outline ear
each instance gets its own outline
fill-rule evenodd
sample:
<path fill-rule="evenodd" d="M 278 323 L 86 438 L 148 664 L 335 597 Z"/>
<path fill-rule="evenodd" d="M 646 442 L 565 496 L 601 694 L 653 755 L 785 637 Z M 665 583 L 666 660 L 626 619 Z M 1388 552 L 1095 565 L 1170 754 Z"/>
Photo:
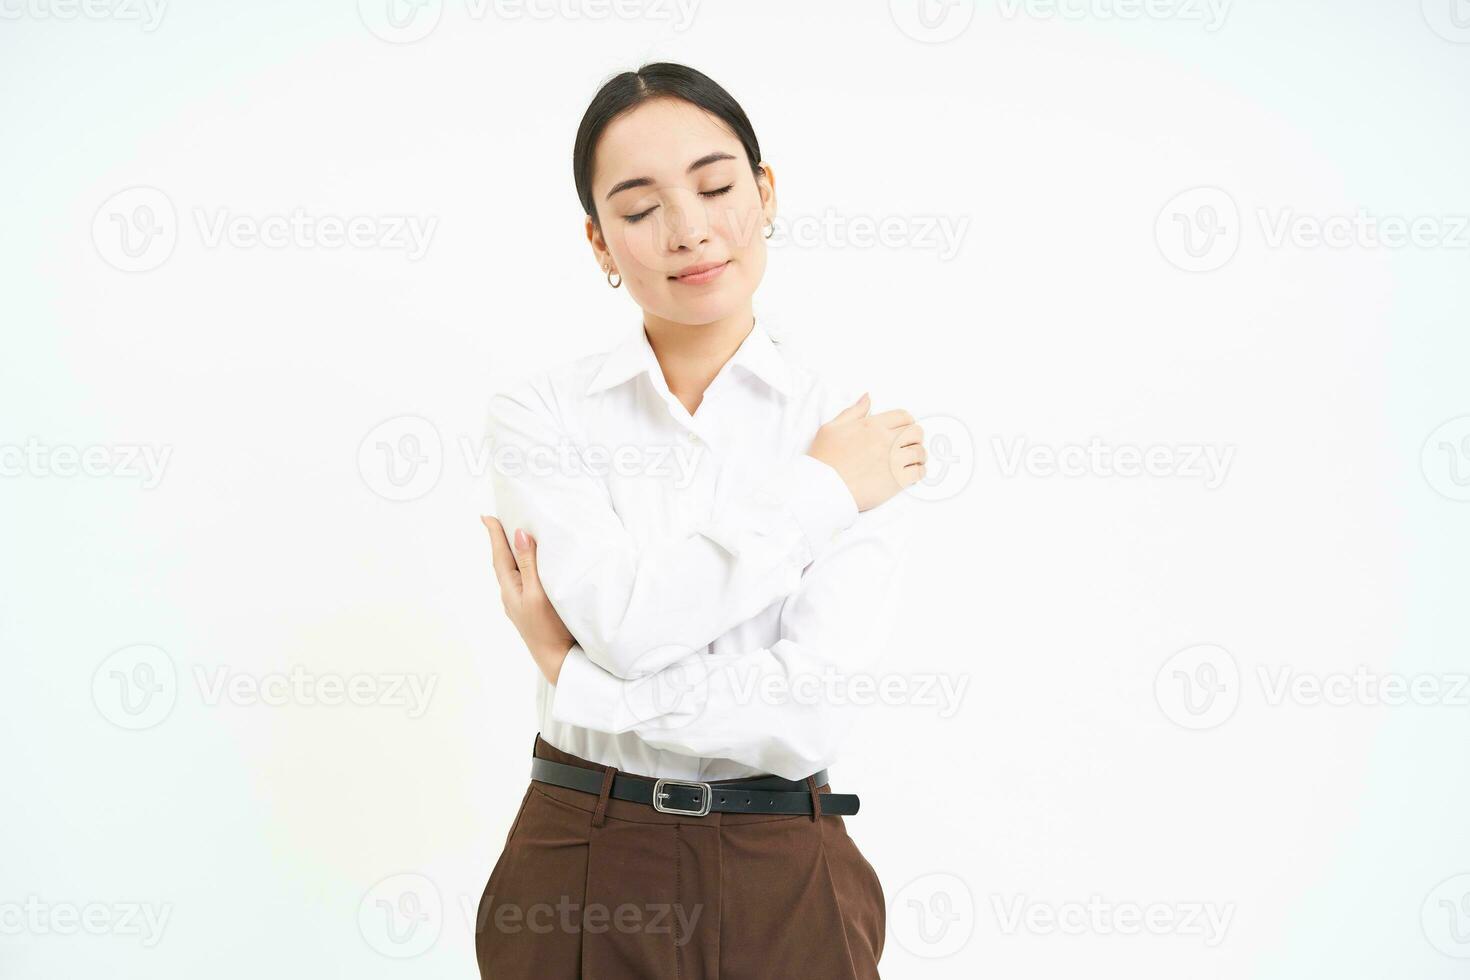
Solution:
<path fill-rule="evenodd" d="M 585 216 L 584 221 L 585 234 L 594 254 L 594 259 L 600 271 L 604 270 L 613 261 L 608 249 L 604 238 L 601 232 L 596 226 L 591 216 Z"/>
<path fill-rule="evenodd" d="M 763 160 L 759 163 L 763 173 L 756 175 L 757 188 L 760 195 L 765 221 L 768 223 L 773 221 L 776 213 L 776 200 L 775 181 L 773 169 L 769 163 Z"/>

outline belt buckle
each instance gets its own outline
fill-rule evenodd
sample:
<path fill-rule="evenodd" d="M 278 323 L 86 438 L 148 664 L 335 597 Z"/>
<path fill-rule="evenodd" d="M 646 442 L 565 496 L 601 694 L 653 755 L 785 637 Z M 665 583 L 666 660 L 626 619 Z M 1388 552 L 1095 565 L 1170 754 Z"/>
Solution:
<path fill-rule="evenodd" d="M 694 816 L 703 816 L 709 814 L 712 795 L 712 788 L 708 782 L 665 778 L 658 778 L 653 789 L 653 806 L 656 811 L 667 813 Z M 686 786 L 702 790 L 702 802 L 698 809 L 690 810 L 663 805 L 662 800 L 671 795 L 663 791 L 666 785 Z"/>

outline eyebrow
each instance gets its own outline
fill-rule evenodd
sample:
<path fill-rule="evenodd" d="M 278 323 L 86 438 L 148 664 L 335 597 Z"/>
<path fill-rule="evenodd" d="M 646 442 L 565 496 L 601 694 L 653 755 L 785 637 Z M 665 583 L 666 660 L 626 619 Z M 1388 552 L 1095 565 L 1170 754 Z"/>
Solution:
<path fill-rule="evenodd" d="M 692 173 L 700 168 L 719 161 L 736 159 L 732 154 L 721 151 L 716 151 L 707 154 L 697 159 L 686 168 L 686 173 Z M 622 181 L 614 185 L 605 196 L 605 200 L 609 200 L 619 192 L 636 187 L 650 186 L 654 183 L 653 179 L 648 177 L 640 177 Z"/>

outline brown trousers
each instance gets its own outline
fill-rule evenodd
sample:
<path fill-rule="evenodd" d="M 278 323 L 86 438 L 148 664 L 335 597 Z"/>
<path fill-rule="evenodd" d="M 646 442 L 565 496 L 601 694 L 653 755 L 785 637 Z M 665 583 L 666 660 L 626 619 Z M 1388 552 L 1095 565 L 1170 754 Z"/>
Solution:
<path fill-rule="evenodd" d="M 476 922 L 476 949 L 481 980 L 636 980 L 642 978 L 689 980 L 870 980 L 877 977 L 886 928 L 885 898 L 875 871 L 849 837 L 842 816 L 718 813 L 699 817 L 668 814 L 608 795 L 614 770 L 557 749 L 536 735 L 534 755 L 605 773 L 601 797 L 531 780 L 480 902 Z"/>

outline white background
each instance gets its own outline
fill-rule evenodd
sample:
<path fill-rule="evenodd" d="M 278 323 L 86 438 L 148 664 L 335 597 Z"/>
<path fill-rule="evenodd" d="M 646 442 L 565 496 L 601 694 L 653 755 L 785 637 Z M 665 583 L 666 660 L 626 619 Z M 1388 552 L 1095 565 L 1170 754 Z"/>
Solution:
<path fill-rule="evenodd" d="M 884 977 L 1451 978 L 1470 960 L 1470 868 L 1466 611 L 1470 541 L 1470 246 L 1465 95 L 1470 77 L 1470 6 L 1463 0 L 1270 0 L 941 4 L 729 2 L 503 6 L 429 0 L 392 27 L 385 1 L 168 2 L 164 8 L 0 0 L 0 324 L 0 634 L 5 668 L 0 686 L 0 973 L 7 977 L 474 977 L 471 916 L 523 792 L 533 735 L 533 666 L 498 607 L 480 513 L 491 509 L 480 447 L 488 395 L 525 372 L 612 345 L 640 314 L 604 282 L 586 246 L 569 163 L 576 123 L 603 78 L 648 60 L 681 60 L 710 74 L 744 104 L 776 175 L 781 219 L 756 309 L 798 356 L 945 431 L 887 670 L 911 691 L 942 677 L 964 697 L 875 704 L 832 778 L 864 801 L 849 830 L 880 873 L 890 904 Z M 300 231 L 271 246 L 210 233 L 220 219 L 266 231 L 298 209 L 310 223 L 364 218 L 369 233 L 405 216 L 433 228 L 418 255 L 388 236 L 334 248 Z M 375 686 L 353 704 L 249 693 L 290 673 Z M 1334 685 L 1355 675 L 1420 684 L 1419 704 Z M 1159 445 L 1163 468 L 1119 476 L 1108 461 Z M 118 221 L 136 221 L 165 233 L 129 258 Z M 396 704 L 390 685 L 409 675 L 433 686 L 426 704 Z M 1096 442 L 1097 456 L 1064 475 L 1043 458 Z M 1422 240 L 1396 247 L 1367 232 L 1418 219 Z M 1187 460 L 1209 449 L 1229 462 L 1213 479 Z M 1322 226 L 1350 233 L 1331 246 L 1309 237 Z M 133 451 L 166 460 L 150 477 Z"/>

